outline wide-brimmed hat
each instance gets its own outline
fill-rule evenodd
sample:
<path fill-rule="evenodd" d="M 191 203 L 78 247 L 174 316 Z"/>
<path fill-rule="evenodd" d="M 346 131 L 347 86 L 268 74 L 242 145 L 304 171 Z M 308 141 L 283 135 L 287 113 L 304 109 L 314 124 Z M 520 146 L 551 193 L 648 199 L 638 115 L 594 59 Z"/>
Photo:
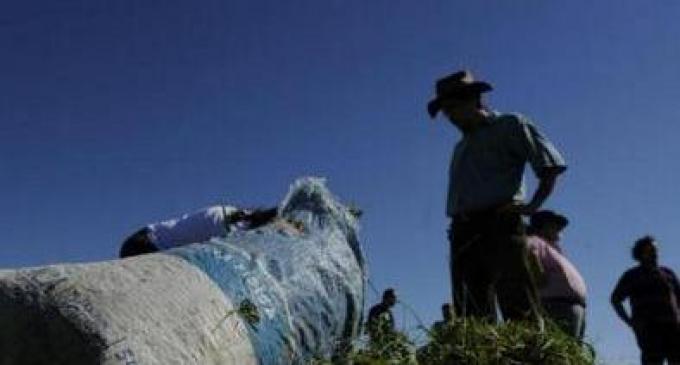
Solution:
<path fill-rule="evenodd" d="M 467 70 L 461 70 L 437 80 L 435 88 L 436 92 L 436 97 L 428 103 L 427 107 L 429 115 L 434 118 L 441 109 L 442 100 L 453 98 L 465 98 L 471 95 L 480 94 L 493 90 L 492 85 L 486 82 L 475 80 L 471 72 Z"/>
<path fill-rule="evenodd" d="M 566 227 L 569 223 L 569 220 L 565 216 L 558 214 L 551 210 L 541 210 L 531 215 L 530 220 L 530 227 L 533 229 L 538 229 L 542 228 L 545 224 L 550 223 L 554 223 L 558 225 L 562 229 Z"/>

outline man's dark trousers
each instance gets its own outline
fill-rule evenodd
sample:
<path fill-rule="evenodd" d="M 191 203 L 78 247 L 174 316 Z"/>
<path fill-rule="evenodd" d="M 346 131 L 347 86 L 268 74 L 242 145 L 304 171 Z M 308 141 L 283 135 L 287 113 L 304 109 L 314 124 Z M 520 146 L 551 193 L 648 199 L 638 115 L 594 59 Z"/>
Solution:
<path fill-rule="evenodd" d="M 643 365 L 652 364 L 662 364 L 665 358 L 672 364 L 680 363 L 680 324 L 671 322 L 638 321 L 638 324 L 634 330 L 638 344 L 641 351 L 641 362 Z"/>
<path fill-rule="evenodd" d="M 454 304 L 457 315 L 485 318 L 493 321 L 496 317 L 496 296 L 504 319 L 517 320 L 538 319 L 540 305 L 534 280 L 529 271 L 528 258 L 528 249 L 526 243 L 525 227 L 519 214 L 506 212 L 500 213 L 497 208 L 468 214 L 461 214 L 453 217 L 449 234 L 451 258 L 451 275 Z"/>

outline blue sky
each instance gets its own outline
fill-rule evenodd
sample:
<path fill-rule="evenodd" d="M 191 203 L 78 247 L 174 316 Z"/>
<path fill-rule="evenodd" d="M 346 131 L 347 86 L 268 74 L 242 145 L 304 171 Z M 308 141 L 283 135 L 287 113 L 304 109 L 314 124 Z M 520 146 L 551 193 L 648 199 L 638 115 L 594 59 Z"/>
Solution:
<path fill-rule="evenodd" d="M 590 285 L 588 334 L 604 358 L 614 363 L 636 362 L 637 351 L 632 334 L 615 317 L 607 298 L 618 276 L 633 264 L 628 253 L 634 239 L 649 232 L 659 237 L 662 263 L 680 270 L 680 230 L 676 225 L 679 173 L 672 158 L 678 155 L 680 62 L 679 2 L 599 1 L 492 1 L 474 2 L 382 0 L 368 1 L 141 1 L 67 0 L 56 2 L 34 0 L 0 5 L 0 200 L 3 206 L 0 268 L 111 259 L 123 238 L 144 224 L 220 202 L 249 206 L 277 204 L 298 175 L 327 176 L 330 188 L 344 200 L 358 203 L 364 210 L 362 238 L 375 287 L 395 286 L 400 296 L 427 323 L 435 319 L 448 291 L 444 206 L 448 161 L 459 132 L 443 121 L 431 122 L 424 112 L 435 78 L 465 66 L 496 86 L 487 101 L 499 111 L 518 111 L 530 116 L 563 152 L 570 166 L 546 206 L 568 214 L 572 223 L 565 233 L 565 250 Z M 397 309 L 397 319 L 406 330 L 418 324 L 404 307 Z"/>

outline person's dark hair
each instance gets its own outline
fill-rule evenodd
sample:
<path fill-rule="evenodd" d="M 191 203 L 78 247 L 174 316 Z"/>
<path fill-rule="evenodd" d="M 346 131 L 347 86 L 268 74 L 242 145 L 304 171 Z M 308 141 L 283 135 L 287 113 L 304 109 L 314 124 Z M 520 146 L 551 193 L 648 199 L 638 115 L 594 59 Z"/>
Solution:
<path fill-rule="evenodd" d="M 150 253 L 157 252 L 158 248 L 152 243 L 150 237 L 149 238 L 150 231 L 148 227 L 144 227 L 133 234 L 125 240 L 120 249 L 118 257 L 123 258 Z"/>
<path fill-rule="evenodd" d="M 632 256 L 634 260 L 639 261 L 640 261 L 642 252 L 645 246 L 649 245 L 653 245 L 653 244 L 656 240 L 653 236 L 649 235 L 646 235 L 636 240 L 632 249 Z"/>
<path fill-rule="evenodd" d="M 443 318 L 447 320 L 451 319 L 453 316 L 452 305 L 449 303 L 445 303 L 441 306 L 442 314 Z"/>
<path fill-rule="evenodd" d="M 382 297 L 383 300 L 387 299 L 389 297 L 394 297 L 396 298 L 395 290 L 393 288 L 389 288 L 385 290 L 384 291 Z"/>
<path fill-rule="evenodd" d="M 264 225 L 269 223 L 277 217 L 278 210 L 275 206 L 274 208 L 264 209 L 256 209 L 251 213 L 246 215 L 246 219 L 249 223 L 249 228 L 252 229 L 257 228 Z"/>

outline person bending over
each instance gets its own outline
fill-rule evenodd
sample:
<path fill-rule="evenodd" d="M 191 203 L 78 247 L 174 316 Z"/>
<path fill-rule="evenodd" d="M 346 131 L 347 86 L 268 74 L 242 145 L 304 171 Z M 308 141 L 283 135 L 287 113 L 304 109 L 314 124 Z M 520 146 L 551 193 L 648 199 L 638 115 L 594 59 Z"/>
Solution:
<path fill-rule="evenodd" d="M 207 241 L 214 237 L 223 237 L 234 231 L 254 229 L 271 222 L 277 217 L 277 208 L 246 210 L 238 209 L 231 206 L 218 205 L 205 208 L 181 217 L 147 225 L 127 238 L 122 245 L 119 255 L 122 258 L 159 251 L 194 243 Z"/>

